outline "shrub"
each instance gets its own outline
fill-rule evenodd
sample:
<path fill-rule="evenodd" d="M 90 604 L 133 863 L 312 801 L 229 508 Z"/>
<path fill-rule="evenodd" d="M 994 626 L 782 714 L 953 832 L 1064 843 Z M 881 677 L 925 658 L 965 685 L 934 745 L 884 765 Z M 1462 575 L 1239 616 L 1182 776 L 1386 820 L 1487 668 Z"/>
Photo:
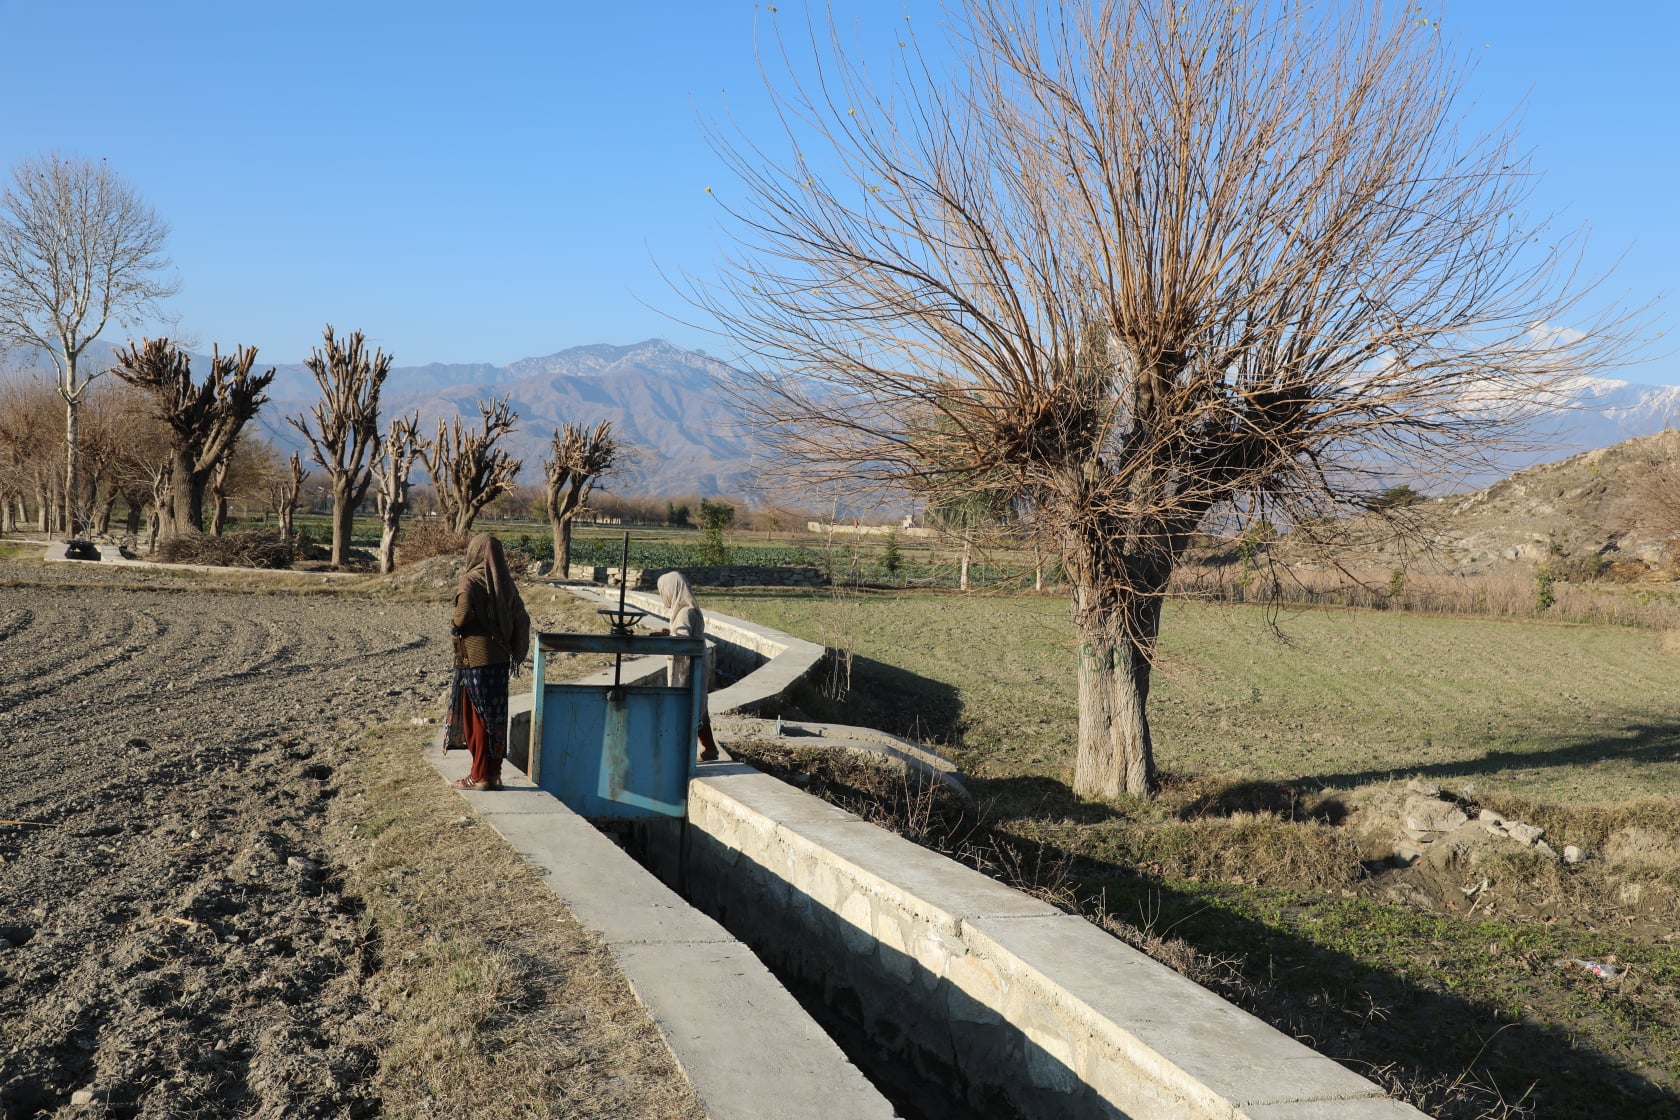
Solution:
<path fill-rule="evenodd" d="M 1573 583 L 1582 583 L 1591 582 L 1601 578 L 1610 565 L 1603 555 L 1596 553 L 1590 553 L 1583 555 L 1578 555 L 1555 561 L 1549 565 L 1554 578 Z"/>
<path fill-rule="evenodd" d="M 731 563 L 730 553 L 724 542 L 724 531 L 734 521 L 735 509 L 728 502 L 701 500 L 701 516 L 702 540 L 700 551 L 701 561 L 704 566 L 723 566 Z"/>
<path fill-rule="evenodd" d="M 889 577 L 895 577 L 902 566 L 902 555 L 897 532 L 890 532 L 887 536 L 880 560 L 881 567 Z"/>

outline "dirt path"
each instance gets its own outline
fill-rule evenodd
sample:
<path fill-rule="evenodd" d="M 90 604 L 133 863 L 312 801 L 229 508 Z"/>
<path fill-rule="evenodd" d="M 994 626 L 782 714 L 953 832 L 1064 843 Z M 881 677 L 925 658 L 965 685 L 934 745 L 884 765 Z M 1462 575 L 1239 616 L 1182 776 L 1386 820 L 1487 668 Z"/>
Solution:
<path fill-rule="evenodd" d="M 360 785 L 343 781 L 349 742 L 369 726 L 433 709 L 447 679 L 446 613 L 438 603 L 218 591 L 170 580 L 67 566 L 0 565 L 0 1116 L 12 1120 L 48 1115 L 135 1117 L 360 1117 L 393 1113 L 378 1097 L 377 1073 L 392 1011 L 379 1005 L 380 935 L 346 870 L 359 859 L 354 830 L 332 824 L 335 797 L 362 798 Z"/>

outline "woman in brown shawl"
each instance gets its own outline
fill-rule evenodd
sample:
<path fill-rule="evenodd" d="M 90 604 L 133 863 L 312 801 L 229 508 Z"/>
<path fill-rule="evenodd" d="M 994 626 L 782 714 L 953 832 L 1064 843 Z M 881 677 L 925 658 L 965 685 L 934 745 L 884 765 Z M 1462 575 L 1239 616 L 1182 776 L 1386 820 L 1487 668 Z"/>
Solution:
<path fill-rule="evenodd" d="M 451 702 L 451 722 L 457 722 L 473 762 L 469 776 L 452 783 L 459 788 L 485 790 L 501 788 L 501 763 L 506 754 L 508 718 L 508 680 L 512 663 L 524 661 L 529 643 L 529 618 L 497 538 L 481 534 L 472 538 L 466 551 L 466 564 L 456 591 L 452 627 L 459 686 Z"/>

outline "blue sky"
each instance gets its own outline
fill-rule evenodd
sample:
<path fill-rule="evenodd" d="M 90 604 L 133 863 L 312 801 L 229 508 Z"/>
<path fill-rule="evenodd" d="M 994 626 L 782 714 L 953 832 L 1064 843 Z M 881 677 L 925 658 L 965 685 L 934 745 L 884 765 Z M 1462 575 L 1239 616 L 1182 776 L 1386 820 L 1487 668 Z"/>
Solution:
<path fill-rule="evenodd" d="M 511 360 L 590 342 L 628 343 L 655 335 L 719 352 L 720 342 L 671 319 L 685 310 L 659 272 L 711 274 L 721 255 L 716 203 L 704 191 L 728 182 L 701 135 L 700 120 L 732 115 L 751 134 L 765 127 L 754 40 L 765 11 L 744 0 L 592 4 L 291 2 L 280 4 L 0 0 L 6 59 L 0 66 L 0 168 L 51 149 L 109 160 L 173 226 L 170 250 L 183 287 L 171 308 L 200 345 L 257 344 L 265 361 L 301 360 L 329 320 L 341 330 L 360 328 L 404 363 Z M 1664 295 L 1658 324 L 1679 339 L 1668 305 L 1680 295 L 1680 226 L 1673 201 L 1680 168 L 1680 3 L 1619 0 L 1590 5 L 1541 0 L 1460 0 L 1447 6 L 1447 25 L 1477 64 L 1466 89 L 1481 115 L 1522 111 L 1521 139 L 1543 171 L 1534 208 L 1592 228 L 1590 266 L 1620 264 L 1605 293 L 1639 306 Z M 835 0 L 835 12 L 869 34 L 895 34 L 905 3 Z M 1680 385 L 1680 354 L 1662 356 L 1619 376 Z M 935 32 L 937 5 L 910 0 L 924 40 Z"/>

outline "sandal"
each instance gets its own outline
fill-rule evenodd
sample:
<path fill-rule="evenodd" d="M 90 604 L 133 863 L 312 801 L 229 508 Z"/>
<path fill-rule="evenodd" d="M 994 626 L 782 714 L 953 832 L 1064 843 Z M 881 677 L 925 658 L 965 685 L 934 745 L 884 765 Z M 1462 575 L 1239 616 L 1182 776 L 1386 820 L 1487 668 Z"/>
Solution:
<path fill-rule="evenodd" d="M 709 762 L 718 760 L 719 754 L 717 747 L 710 747 L 701 751 L 699 755 L 699 760 L 703 762 Z"/>
<path fill-rule="evenodd" d="M 475 781 L 469 778 L 461 778 L 450 783 L 450 787 L 464 790 L 485 791 L 500 789 L 499 783 L 495 783 Z"/>

